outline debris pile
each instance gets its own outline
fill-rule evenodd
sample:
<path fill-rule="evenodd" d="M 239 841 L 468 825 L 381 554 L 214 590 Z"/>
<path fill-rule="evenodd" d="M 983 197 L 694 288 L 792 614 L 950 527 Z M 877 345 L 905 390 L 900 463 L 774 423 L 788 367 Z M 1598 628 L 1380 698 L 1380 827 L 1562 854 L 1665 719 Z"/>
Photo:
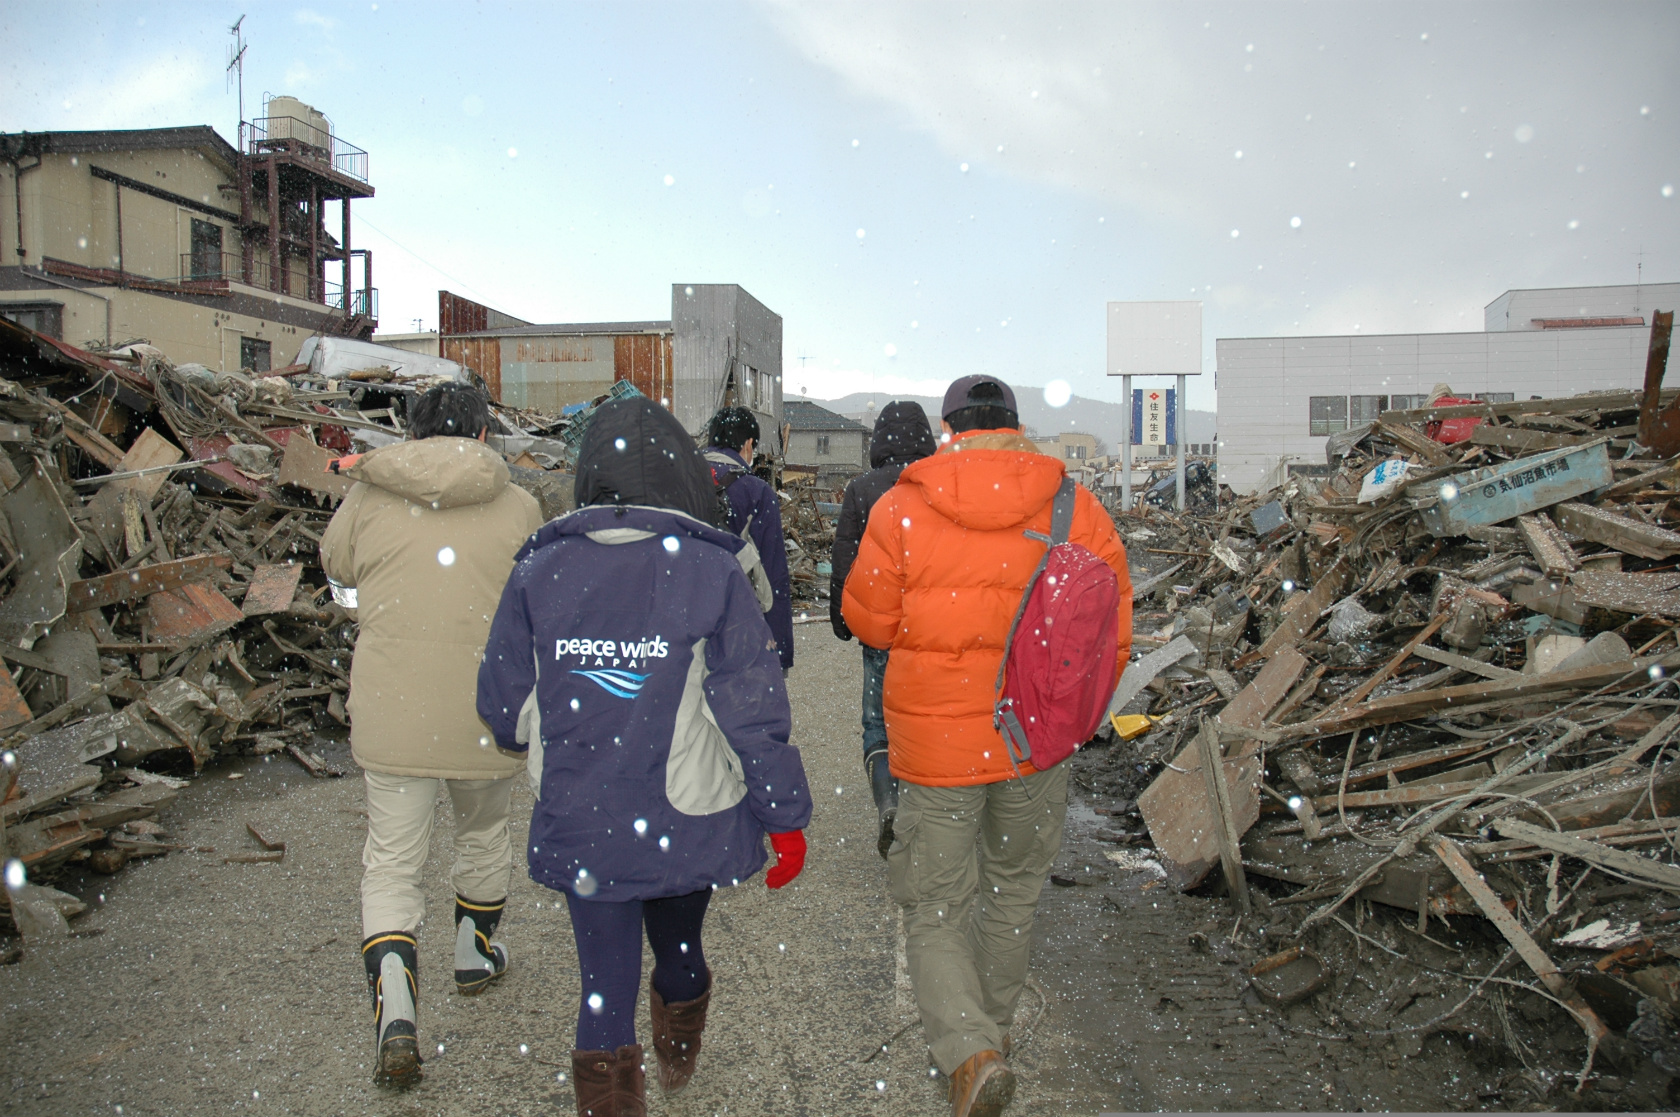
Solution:
<path fill-rule="evenodd" d="M 784 487 L 781 491 L 781 508 L 784 542 L 787 552 L 791 593 L 796 609 L 809 609 L 828 597 L 831 555 L 840 505 L 819 500 L 813 474 L 797 474 L 789 470 L 784 476 Z"/>
<path fill-rule="evenodd" d="M 322 373 L 306 363 L 259 376 L 174 364 L 145 342 L 92 354 L 0 319 L 0 661 L 0 857 L 7 865 L 6 908 L 24 935 L 52 932 L 81 907 L 73 897 L 40 885 L 71 864 L 113 874 L 128 860 L 182 848 L 150 817 L 174 800 L 185 781 L 234 754 L 283 754 L 317 777 L 343 774 L 322 757 L 325 741 L 343 737 L 355 614 L 353 602 L 338 602 L 317 563 L 320 535 L 351 482 L 326 470 L 331 458 L 401 440 L 409 401 L 437 378 L 404 376 L 385 366 Z M 572 489 L 555 419 L 504 410 L 491 437 L 551 515 L 570 507 Z"/>
<path fill-rule="evenodd" d="M 1390 413 L 1331 441 L 1331 471 L 1200 515 L 1149 508 L 1117 518 L 1134 564 L 1157 572 L 1135 580 L 1135 659 L 1115 696 L 1111 743 L 1079 756 L 1074 778 L 1108 801 L 1117 860 L 1154 863 L 1172 886 L 1224 888 L 1267 949 L 1295 952 L 1251 959 L 1255 994 L 1290 1008 L 1291 1025 L 1364 1046 L 1416 1041 L 1442 1030 L 1506 1048 L 1541 1097 L 1565 1079 L 1578 1092 L 1595 1082 L 1594 1060 L 1680 1075 L 1680 757 L 1680 568 L 1680 458 L 1659 459 L 1641 438 L 1641 415 L 1668 415 L 1657 356 L 1647 393 L 1615 392 L 1497 404 L 1467 402 Z M 1565 1076 L 1551 1057 L 1579 1059 L 1585 1033 L 1586 1063 Z"/>

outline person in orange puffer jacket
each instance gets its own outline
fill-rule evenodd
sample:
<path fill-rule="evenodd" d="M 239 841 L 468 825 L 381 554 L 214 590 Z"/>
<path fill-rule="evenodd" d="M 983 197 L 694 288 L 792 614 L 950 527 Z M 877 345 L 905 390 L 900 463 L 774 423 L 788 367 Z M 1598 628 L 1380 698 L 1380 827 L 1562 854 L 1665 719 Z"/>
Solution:
<path fill-rule="evenodd" d="M 1049 533 L 1052 501 L 1065 472 L 1062 462 L 1042 454 L 1021 433 L 1013 390 L 992 376 L 969 376 L 952 383 L 941 406 L 946 441 L 939 452 L 910 465 L 875 506 L 843 593 L 842 618 L 863 644 L 890 649 L 883 693 L 890 768 L 902 789 L 888 861 L 891 890 L 904 911 L 909 969 L 934 1060 L 949 1078 L 953 1117 L 992 1117 L 1013 1097 L 1015 1080 L 1002 1052 L 1026 974 L 1034 912 L 1040 889 L 1061 844 L 1067 801 L 1067 769 L 1015 769 L 992 720 L 998 674 L 1012 620 L 1045 547 L 1025 533 Z M 1106 561 L 1120 581 L 1118 674 L 1130 655 L 1131 587 L 1124 547 L 1100 502 L 1081 486 L 1069 538 Z"/>

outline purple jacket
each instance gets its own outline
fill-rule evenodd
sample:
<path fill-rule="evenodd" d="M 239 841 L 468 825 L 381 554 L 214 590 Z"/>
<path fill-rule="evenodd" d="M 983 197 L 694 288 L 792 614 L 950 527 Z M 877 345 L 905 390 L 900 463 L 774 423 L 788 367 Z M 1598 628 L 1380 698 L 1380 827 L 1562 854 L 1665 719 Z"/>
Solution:
<path fill-rule="evenodd" d="M 723 447 L 706 447 L 706 454 L 725 457 L 744 474 L 727 488 L 725 495 L 730 507 L 729 530 L 738 534 L 749 521 L 748 536 L 756 547 L 773 592 L 772 606 L 764 615 L 775 638 L 782 668 L 790 670 L 793 663 L 793 633 L 790 582 L 778 495 L 770 485 L 749 471 L 746 461 L 736 452 Z M 723 471 L 714 464 L 714 480 L 721 482 Z"/>
<path fill-rule="evenodd" d="M 766 863 L 763 834 L 803 829 L 810 819 L 811 799 L 799 753 L 789 744 L 790 708 L 770 630 L 736 557 L 741 538 L 672 510 L 634 506 L 590 506 L 546 524 L 519 554 L 492 625 L 478 684 L 478 711 L 503 749 L 531 752 L 529 767 L 540 788 L 531 823 L 528 858 L 532 879 L 582 898 L 615 901 L 668 897 L 745 880 Z"/>

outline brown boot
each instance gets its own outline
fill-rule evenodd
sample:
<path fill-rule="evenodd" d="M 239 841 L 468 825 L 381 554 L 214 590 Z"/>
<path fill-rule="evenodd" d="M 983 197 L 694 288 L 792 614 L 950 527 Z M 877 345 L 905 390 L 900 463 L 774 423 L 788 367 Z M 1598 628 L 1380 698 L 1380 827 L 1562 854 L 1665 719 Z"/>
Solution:
<path fill-rule="evenodd" d="M 711 988 L 709 971 L 707 989 L 700 996 L 689 1001 L 667 1004 L 650 982 L 650 1012 L 660 1088 L 667 1093 L 674 1093 L 686 1086 L 694 1072 L 706 1021 Z"/>
<path fill-rule="evenodd" d="M 953 1117 L 997 1117 L 1012 1100 L 1016 1085 L 1015 1076 L 1005 1062 L 1002 1054 L 994 1049 L 975 1054 L 958 1067 L 950 1078 L 950 1097 Z"/>
<path fill-rule="evenodd" d="M 645 1080 L 642 1067 L 643 1049 L 640 1045 L 621 1046 L 616 1052 L 574 1050 L 572 1055 L 573 1081 L 578 1117 L 646 1117 Z"/>

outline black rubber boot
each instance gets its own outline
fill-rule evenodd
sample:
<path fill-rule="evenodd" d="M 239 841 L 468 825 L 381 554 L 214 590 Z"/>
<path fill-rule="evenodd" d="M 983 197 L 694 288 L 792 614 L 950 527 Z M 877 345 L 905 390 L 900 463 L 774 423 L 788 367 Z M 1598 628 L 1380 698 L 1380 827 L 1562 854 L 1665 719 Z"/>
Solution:
<path fill-rule="evenodd" d="M 509 959 L 506 945 L 491 940 L 505 907 L 506 899 L 490 903 L 471 901 L 457 895 L 455 914 L 457 933 L 455 949 L 455 979 L 458 992 L 464 995 L 476 995 L 506 971 Z"/>
<path fill-rule="evenodd" d="M 388 932 L 371 936 L 363 942 L 362 952 L 375 1012 L 377 1053 L 374 1083 L 382 1085 L 406 1086 L 419 1080 L 422 1061 L 419 1054 L 416 1017 L 417 989 L 417 946 L 413 935 L 401 932 Z"/>
<path fill-rule="evenodd" d="M 898 782 L 891 774 L 888 763 L 888 755 L 886 749 L 877 749 L 866 756 L 865 765 L 870 781 L 872 793 L 878 814 L 879 831 L 878 836 L 878 853 L 885 860 L 893 841 L 893 826 L 898 805 Z"/>

